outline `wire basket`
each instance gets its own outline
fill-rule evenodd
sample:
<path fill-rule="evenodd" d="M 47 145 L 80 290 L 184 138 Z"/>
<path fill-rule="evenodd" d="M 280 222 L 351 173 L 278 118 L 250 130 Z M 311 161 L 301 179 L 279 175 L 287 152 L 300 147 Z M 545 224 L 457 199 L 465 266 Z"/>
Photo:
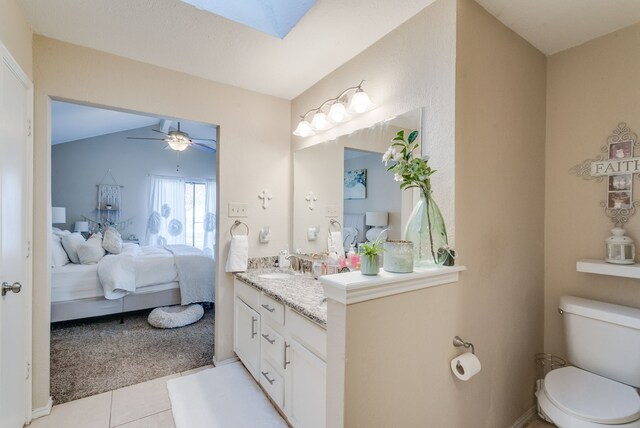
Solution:
<path fill-rule="evenodd" d="M 544 379 L 548 372 L 552 370 L 566 366 L 567 362 L 563 359 L 554 355 L 546 353 L 535 353 L 536 371 L 537 379 Z"/>

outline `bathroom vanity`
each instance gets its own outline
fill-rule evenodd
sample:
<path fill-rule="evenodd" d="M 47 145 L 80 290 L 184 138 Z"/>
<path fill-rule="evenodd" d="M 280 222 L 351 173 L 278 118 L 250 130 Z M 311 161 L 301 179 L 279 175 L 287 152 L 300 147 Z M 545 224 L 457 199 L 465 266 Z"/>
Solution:
<path fill-rule="evenodd" d="M 305 275 L 294 275 L 285 270 L 263 269 L 236 274 L 234 282 L 234 350 L 244 365 L 294 427 L 326 427 L 326 330 L 327 308 L 321 283 Z"/>

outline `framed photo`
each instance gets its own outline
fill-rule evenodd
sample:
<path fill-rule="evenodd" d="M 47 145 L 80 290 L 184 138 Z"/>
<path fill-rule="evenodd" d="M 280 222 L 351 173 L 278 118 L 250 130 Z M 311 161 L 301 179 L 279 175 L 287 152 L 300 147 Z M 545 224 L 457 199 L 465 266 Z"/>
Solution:
<path fill-rule="evenodd" d="M 631 191 L 632 181 L 633 177 L 632 174 L 623 174 L 619 175 L 613 175 L 609 176 L 609 191 Z"/>
<path fill-rule="evenodd" d="M 344 178 L 344 200 L 357 199 L 366 199 L 367 193 L 367 170 L 365 169 L 346 171 Z"/>
<path fill-rule="evenodd" d="M 613 209 L 629 209 L 631 206 L 631 191 L 616 191 L 614 192 L 609 192 L 608 197 L 608 208 Z"/>
<path fill-rule="evenodd" d="M 633 142 L 629 141 L 624 142 L 614 143 L 609 145 L 609 159 L 616 159 L 629 158 L 633 157 Z"/>

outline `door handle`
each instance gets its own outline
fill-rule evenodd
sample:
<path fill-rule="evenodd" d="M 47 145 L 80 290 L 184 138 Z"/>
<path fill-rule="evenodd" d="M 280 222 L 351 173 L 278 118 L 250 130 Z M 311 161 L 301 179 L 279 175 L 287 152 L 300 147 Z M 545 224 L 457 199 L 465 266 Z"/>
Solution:
<path fill-rule="evenodd" d="M 251 338 L 253 339 L 257 334 L 256 329 L 255 331 L 255 326 L 257 322 L 257 318 L 256 318 L 252 316 L 251 334 Z"/>
<path fill-rule="evenodd" d="M 1 295 L 4 296 L 10 291 L 14 293 L 19 293 L 21 290 L 22 286 L 19 282 L 15 282 L 11 285 L 10 286 L 7 282 L 3 282 L 2 284 L 2 288 Z"/>

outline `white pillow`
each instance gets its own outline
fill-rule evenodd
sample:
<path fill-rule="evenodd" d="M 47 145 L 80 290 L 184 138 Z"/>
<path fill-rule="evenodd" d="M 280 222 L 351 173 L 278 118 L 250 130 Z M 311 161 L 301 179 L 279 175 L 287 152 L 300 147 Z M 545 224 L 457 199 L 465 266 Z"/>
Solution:
<path fill-rule="evenodd" d="M 60 236 L 59 236 L 52 232 L 51 239 L 51 267 L 58 267 L 63 266 L 71 262 L 70 261 L 69 258 L 62 245 Z"/>
<path fill-rule="evenodd" d="M 104 249 L 108 252 L 112 254 L 120 254 L 122 250 L 122 246 L 123 242 L 120 234 L 115 228 L 109 227 L 105 232 L 104 237 L 102 243 Z"/>
<path fill-rule="evenodd" d="M 86 241 L 80 232 L 74 232 L 62 237 L 61 243 L 68 256 L 72 263 L 79 264 L 80 262 L 77 250 L 80 245 Z"/>
<path fill-rule="evenodd" d="M 102 233 L 96 233 L 91 236 L 87 241 L 80 244 L 77 249 L 77 253 L 81 264 L 94 264 L 99 262 L 105 255 L 105 251 L 102 246 Z"/>

